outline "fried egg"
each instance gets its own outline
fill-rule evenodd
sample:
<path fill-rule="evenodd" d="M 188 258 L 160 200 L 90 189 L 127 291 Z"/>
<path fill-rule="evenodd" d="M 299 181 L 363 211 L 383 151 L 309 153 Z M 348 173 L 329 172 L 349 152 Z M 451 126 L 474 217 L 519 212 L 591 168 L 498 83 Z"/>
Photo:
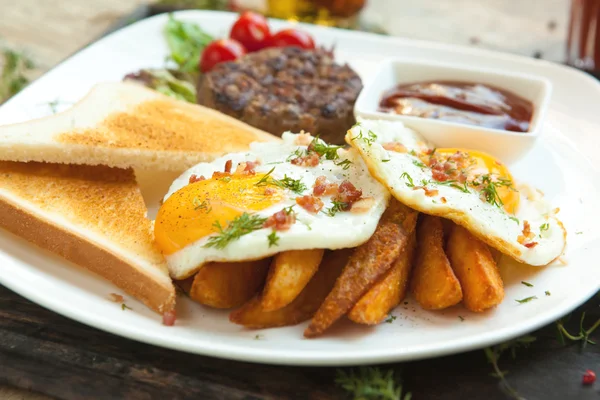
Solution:
<path fill-rule="evenodd" d="M 329 145 L 306 134 L 284 133 L 281 142 L 253 143 L 248 152 L 229 154 L 212 162 L 199 164 L 188 170 L 173 182 L 158 212 L 154 227 L 155 243 L 165 256 L 172 276 L 177 279 L 189 277 L 205 263 L 212 261 L 239 261 L 261 259 L 283 251 L 319 248 L 332 249 L 355 247 L 367 241 L 373 233 L 390 197 L 388 190 L 370 175 L 366 166 L 357 151 Z"/>
<path fill-rule="evenodd" d="M 518 186 L 506 166 L 488 154 L 476 150 L 452 148 L 437 149 L 418 134 L 404 126 L 401 122 L 373 120 L 361 120 L 346 134 L 346 141 L 361 154 L 373 176 L 387 187 L 398 200 L 421 212 L 446 218 L 464 227 L 493 248 L 521 262 L 536 266 L 546 265 L 562 255 L 566 245 L 566 231 L 555 215 L 558 210 L 553 210 L 541 195 L 524 195 L 517 190 Z"/>

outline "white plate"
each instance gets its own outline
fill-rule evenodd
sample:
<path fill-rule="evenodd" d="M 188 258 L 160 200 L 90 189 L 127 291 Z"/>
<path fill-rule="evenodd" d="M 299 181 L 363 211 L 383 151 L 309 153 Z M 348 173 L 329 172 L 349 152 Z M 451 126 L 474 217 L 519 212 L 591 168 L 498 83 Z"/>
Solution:
<path fill-rule="evenodd" d="M 479 348 L 517 336 L 551 322 L 581 304 L 600 288 L 600 269 L 597 261 L 600 257 L 599 168 L 588 161 L 600 155 L 600 85 L 593 79 L 577 71 L 551 63 L 480 50 L 305 25 L 322 45 L 336 44 L 337 59 L 349 62 L 366 80 L 384 57 L 398 55 L 496 68 L 539 75 L 550 79 L 554 89 L 542 136 L 530 155 L 510 168 L 517 177 L 537 185 L 558 208 L 568 230 L 567 266 L 555 265 L 540 269 L 503 262 L 501 267 L 506 286 L 506 300 L 494 311 L 477 315 L 458 307 L 441 312 L 424 312 L 412 300 L 393 311 L 397 320 L 370 329 L 341 322 L 330 334 L 318 339 L 303 339 L 302 332 L 306 325 L 250 332 L 228 322 L 227 313 L 202 307 L 182 297 L 178 306 L 179 319 L 175 327 L 161 326 L 161 318 L 131 298 L 126 301 L 134 310 L 123 311 L 120 306 L 107 300 L 107 294 L 117 291 L 112 285 L 83 270 L 4 231 L 0 231 L 0 282 L 16 292 L 49 309 L 94 327 L 126 337 L 160 346 L 224 358 L 267 363 L 306 365 L 336 365 L 378 363 L 431 357 Z M 120 80 L 124 74 L 143 67 L 162 66 L 167 49 L 161 34 L 167 15 L 162 15 L 134 24 L 86 48 L 48 73 L 0 108 L 0 124 L 20 121 L 50 113 L 48 102 L 59 99 L 67 103 L 79 99 L 95 82 Z M 225 35 L 235 16 L 223 13 L 192 11 L 179 13 L 177 17 L 197 22 L 205 29 L 217 35 Z M 164 188 L 144 186 L 150 205 Z M 515 300 L 534 295 L 539 299 L 519 305 Z M 271 24 L 276 30 L 287 23 L 277 20 Z M 519 283 L 522 279 L 535 284 L 532 289 Z"/>

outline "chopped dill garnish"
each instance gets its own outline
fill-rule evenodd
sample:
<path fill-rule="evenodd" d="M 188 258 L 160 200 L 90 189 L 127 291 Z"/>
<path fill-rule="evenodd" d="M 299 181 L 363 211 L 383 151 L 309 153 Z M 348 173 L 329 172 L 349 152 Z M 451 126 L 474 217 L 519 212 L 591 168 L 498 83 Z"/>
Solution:
<path fill-rule="evenodd" d="M 395 315 L 391 315 L 385 320 L 386 323 L 390 323 L 390 324 L 394 322 L 392 321 L 395 321 L 397 317 Z"/>
<path fill-rule="evenodd" d="M 222 181 L 227 183 L 231 181 L 231 177 L 229 176 L 224 176 L 226 177 L 217 178 L 217 180 Z"/>
<path fill-rule="evenodd" d="M 447 186 L 455 188 L 465 193 L 470 193 L 470 192 L 465 181 L 462 186 L 455 180 L 439 181 L 433 180 L 431 180 L 427 183 L 431 184 L 435 184 Z"/>
<path fill-rule="evenodd" d="M 509 216 L 509 220 L 510 219 L 517 223 L 517 224 L 521 224 L 520 223 L 519 219 L 513 216 Z"/>
<path fill-rule="evenodd" d="M 254 338 L 254 340 L 260 340 L 264 338 L 264 335 L 260 334 L 256 334 Z"/>
<path fill-rule="evenodd" d="M 218 220 L 213 225 L 218 231 L 218 235 L 210 237 L 204 247 L 214 247 L 218 249 L 223 249 L 231 242 L 237 240 L 241 237 L 254 231 L 261 229 L 267 218 L 263 218 L 257 215 L 251 215 L 247 213 L 243 213 L 243 214 L 235 218 L 229 224 L 226 228 L 222 227 Z"/>
<path fill-rule="evenodd" d="M 343 168 L 343 170 L 345 170 L 349 169 L 352 163 L 353 162 L 347 159 L 342 161 L 341 161 L 337 163 L 333 163 L 337 166 L 342 166 Z"/>
<path fill-rule="evenodd" d="M 342 146 L 328 145 L 317 136 L 312 140 L 307 149 L 308 152 L 314 152 L 320 156 L 318 157 L 325 157 L 326 160 L 335 160 L 339 158 L 339 155 L 337 154 L 337 150 L 342 148 Z"/>
<path fill-rule="evenodd" d="M 368 132 L 368 136 L 364 137 L 362 130 L 359 135 L 354 137 L 352 140 L 353 141 L 358 139 L 362 139 L 368 146 L 371 146 L 373 142 L 377 140 L 377 136 L 373 131 L 369 130 Z"/>
<path fill-rule="evenodd" d="M 132 308 L 127 306 L 125 303 L 122 303 L 121 306 L 122 310 L 132 310 Z"/>
<path fill-rule="evenodd" d="M 286 161 L 288 162 L 292 160 L 292 159 L 299 158 L 305 155 L 304 151 L 302 149 L 298 148 L 296 150 L 287 157 Z"/>
<path fill-rule="evenodd" d="M 413 160 L 413 164 L 418 167 L 424 169 L 422 168 L 426 168 L 425 163 L 424 165 L 421 161 L 417 160 Z"/>
<path fill-rule="evenodd" d="M 577 235 L 580 235 L 584 233 L 582 231 L 578 231 L 574 233 Z"/>
<path fill-rule="evenodd" d="M 391 159 L 384 159 L 380 161 L 383 162 L 385 162 L 383 163 L 391 161 Z"/>
<path fill-rule="evenodd" d="M 288 207 L 283 208 L 283 211 L 288 215 L 293 214 L 291 213 L 295 213 L 296 212 L 292 209 L 295 207 L 295 204 L 292 205 Z"/>
<path fill-rule="evenodd" d="M 338 212 L 344 211 L 348 205 L 347 203 L 333 200 L 331 207 L 325 211 L 325 214 L 331 217 L 335 216 Z"/>
<path fill-rule="evenodd" d="M 537 296 L 532 296 L 522 299 L 516 299 L 515 301 L 521 304 L 526 303 L 532 300 L 537 299 Z"/>
<path fill-rule="evenodd" d="M 196 197 L 195 196 L 193 200 L 194 210 L 200 210 L 205 211 L 206 215 L 212 211 L 212 206 L 211 206 L 209 201 L 207 200 L 200 202 L 198 198 Z"/>
<path fill-rule="evenodd" d="M 545 295 L 548 296 L 552 295 L 551 294 L 550 291 L 545 291 Z"/>
<path fill-rule="evenodd" d="M 412 177 L 407 173 L 405 172 L 401 174 L 400 178 L 404 178 L 409 182 L 406 182 L 406 186 L 410 187 L 414 187 L 414 183 Z"/>
<path fill-rule="evenodd" d="M 541 227 L 539 228 L 540 232 L 547 231 L 549 228 L 549 223 L 545 223 L 539 226 Z"/>
<path fill-rule="evenodd" d="M 521 281 L 521 285 L 522 284 L 528 287 L 533 287 L 534 285 L 530 283 L 525 281 Z"/>
<path fill-rule="evenodd" d="M 459 315 L 458 317 L 462 323 L 465 319 L 465 318 Z"/>
<path fill-rule="evenodd" d="M 488 173 L 479 177 L 471 182 L 472 185 L 479 188 L 486 202 L 501 208 L 504 204 L 502 201 L 500 196 L 497 191 L 497 187 L 503 187 L 512 188 L 512 181 L 508 179 L 503 178 L 499 178 L 495 182 Z"/>
<path fill-rule="evenodd" d="M 272 169 L 255 184 L 255 186 L 263 186 L 271 184 L 279 187 L 288 189 L 297 194 L 301 193 L 307 189 L 300 179 L 297 180 L 289 177 L 285 174 L 283 179 L 279 180 L 272 177 L 271 175 L 275 168 L 274 166 Z"/>
<path fill-rule="evenodd" d="M 279 237 L 276 232 L 277 231 L 273 231 L 266 237 L 268 238 L 269 246 L 270 247 L 278 245 Z"/>

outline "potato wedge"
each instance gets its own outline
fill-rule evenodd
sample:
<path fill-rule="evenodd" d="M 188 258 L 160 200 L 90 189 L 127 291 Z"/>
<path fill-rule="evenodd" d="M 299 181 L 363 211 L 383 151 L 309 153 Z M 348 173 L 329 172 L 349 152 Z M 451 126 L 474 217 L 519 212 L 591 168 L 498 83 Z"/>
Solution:
<path fill-rule="evenodd" d="M 306 321 L 312 317 L 334 285 L 336 280 L 345 266 L 352 251 L 350 248 L 326 253 L 317 271 L 301 292 L 291 303 L 284 307 L 273 311 L 264 311 L 261 306 L 261 299 L 258 295 L 230 314 L 230 321 L 248 328 L 259 329 L 293 325 Z"/>
<path fill-rule="evenodd" d="M 302 291 L 311 279 L 319 267 L 324 253 L 324 249 L 312 249 L 310 250 L 286 251 L 277 254 L 274 258 L 270 267 L 265 286 L 262 294 L 261 305 L 264 311 L 273 311 L 284 307 L 293 301 Z"/>
<path fill-rule="evenodd" d="M 219 263 L 215 262 L 208 263 L 201 268 L 195 276 L 188 295 L 194 300 L 202 304 L 216 308 L 232 308 L 240 306 L 257 293 L 260 288 L 264 283 L 268 270 L 270 259 L 268 258 L 263 260 L 243 262 L 223 262 Z"/>
<path fill-rule="evenodd" d="M 370 289 L 360 299 L 352 308 L 348 314 L 348 318 L 354 322 L 361 324 L 374 325 L 381 323 L 388 317 L 389 312 L 399 304 L 404 298 L 406 294 L 409 279 L 413 262 L 414 251 L 416 246 L 416 235 L 414 231 L 410 236 L 408 244 L 405 249 L 394 263 L 391 269 Z"/>
<path fill-rule="evenodd" d="M 407 221 L 413 218 L 416 224 L 416 212 L 396 201 L 392 200 L 391 204 L 384 214 L 371 238 L 364 244 L 356 248 L 330 294 L 327 297 L 313 318 L 311 323 L 304 333 L 304 337 L 315 337 L 320 335 L 342 316 L 347 313 L 366 292 L 391 268 L 393 263 L 399 256 L 407 245 L 408 236 L 401 224 L 415 225 Z"/>
<path fill-rule="evenodd" d="M 446 251 L 452 267 L 461 285 L 463 293 L 463 302 L 466 308 L 475 312 L 481 312 L 499 304 L 504 299 L 504 291 L 503 282 L 497 266 L 487 245 L 472 235 L 463 227 L 455 226 L 451 232 L 446 247 Z"/>
<path fill-rule="evenodd" d="M 459 303 L 462 299 L 463 295 L 460 283 L 456 276 L 444 251 L 444 230 L 441 218 L 424 214 L 417 229 L 418 247 L 411 283 L 411 291 L 415 299 L 424 309 L 435 310 L 443 309 Z"/>

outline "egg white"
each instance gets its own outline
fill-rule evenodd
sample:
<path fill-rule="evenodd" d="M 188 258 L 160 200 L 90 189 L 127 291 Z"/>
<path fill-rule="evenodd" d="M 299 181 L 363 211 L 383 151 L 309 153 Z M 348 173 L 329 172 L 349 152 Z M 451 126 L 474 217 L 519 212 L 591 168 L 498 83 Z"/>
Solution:
<path fill-rule="evenodd" d="M 259 143 L 252 143 L 248 152 L 228 154 L 209 163 L 201 163 L 189 169 L 174 181 L 164 199 L 165 201 L 174 193 L 188 184 L 191 175 L 204 176 L 209 179 L 215 171 L 223 171 L 226 160 L 232 160 L 233 170 L 239 162 L 260 160 L 261 164 L 255 168 L 256 174 L 267 173 L 275 166 L 271 176 L 276 179 L 282 179 L 286 175 L 294 179 L 301 179 L 306 188 L 300 195 L 284 189 L 287 194 L 284 200 L 264 210 L 249 213 L 266 218 L 293 204 L 297 222 L 287 231 L 277 231 L 278 244 L 270 247 L 267 236 L 273 232 L 272 228 L 260 229 L 245 235 L 229 243 L 225 248 L 204 247 L 211 236 L 205 237 L 165 257 L 172 276 L 178 280 L 192 275 L 205 263 L 211 261 L 240 261 L 264 258 L 283 251 L 319 248 L 332 249 L 355 247 L 367 241 L 374 232 L 381 216 L 387 206 L 390 196 L 388 190 L 370 175 L 364 162 L 356 150 L 337 150 L 340 158 L 334 161 L 322 159 L 317 167 L 308 167 L 292 165 L 287 158 L 298 149 L 306 150 L 306 146 L 300 146 L 295 143 L 298 135 L 287 132 L 282 135 L 283 142 Z M 350 211 L 339 212 L 332 216 L 328 216 L 323 212 L 332 206 L 331 196 L 321 197 L 324 204 L 322 212 L 312 214 L 295 203 L 295 198 L 312 193 L 314 183 L 319 176 L 326 176 L 328 182 L 339 183 L 347 179 L 363 192 L 363 197 L 370 197 L 374 199 L 372 207 L 367 212 L 357 213 Z M 342 165 L 335 165 L 344 160 L 352 161 L 345 171 Z"/>
<path fill-rule="evenodd" d="M 397 199 L 412 208 L 424 213 L 447 218 L 466 228 L 489 245 L 521 262 L 536 266 L 546 265 L 561 256 L 566 246 L 566 233 L 562 224 L 555 216 L 551 208 L 541 196 L 527 197 L 521 194 L 519 209 L 515 217 L 508 214 L 501 208 L 481 200 L 479 193 L 472 189 L 467 193 L 453 187 L 431 182 L 425 187 L 438 190 L 437 194 L 428 197 L 423 189 L 414 190 L 410 181 L 416 186 L 421 186 L 423 181 L 430 182 L 433 178 L 431 169 L 422 165 L 417 157 L 410 154 L 411 149 L 418 153 L 433 146 L 414 131 L 406 127 L 400 122 L 376 120 L 359 120 L 358 124 L 347 132 L 346 141 L 361 154 L 373 176 L 387 187 Z M 525 221 L 529 222 L 532 231 L 535 235 L 534 241 L 538 243 L 535 247 L 529 248 L 518 242 L 517 238 L 522 234 Z M 382 145 L 391 142 L 399 142 L 407 148 L 407 154 L 385 150 Z"/>

